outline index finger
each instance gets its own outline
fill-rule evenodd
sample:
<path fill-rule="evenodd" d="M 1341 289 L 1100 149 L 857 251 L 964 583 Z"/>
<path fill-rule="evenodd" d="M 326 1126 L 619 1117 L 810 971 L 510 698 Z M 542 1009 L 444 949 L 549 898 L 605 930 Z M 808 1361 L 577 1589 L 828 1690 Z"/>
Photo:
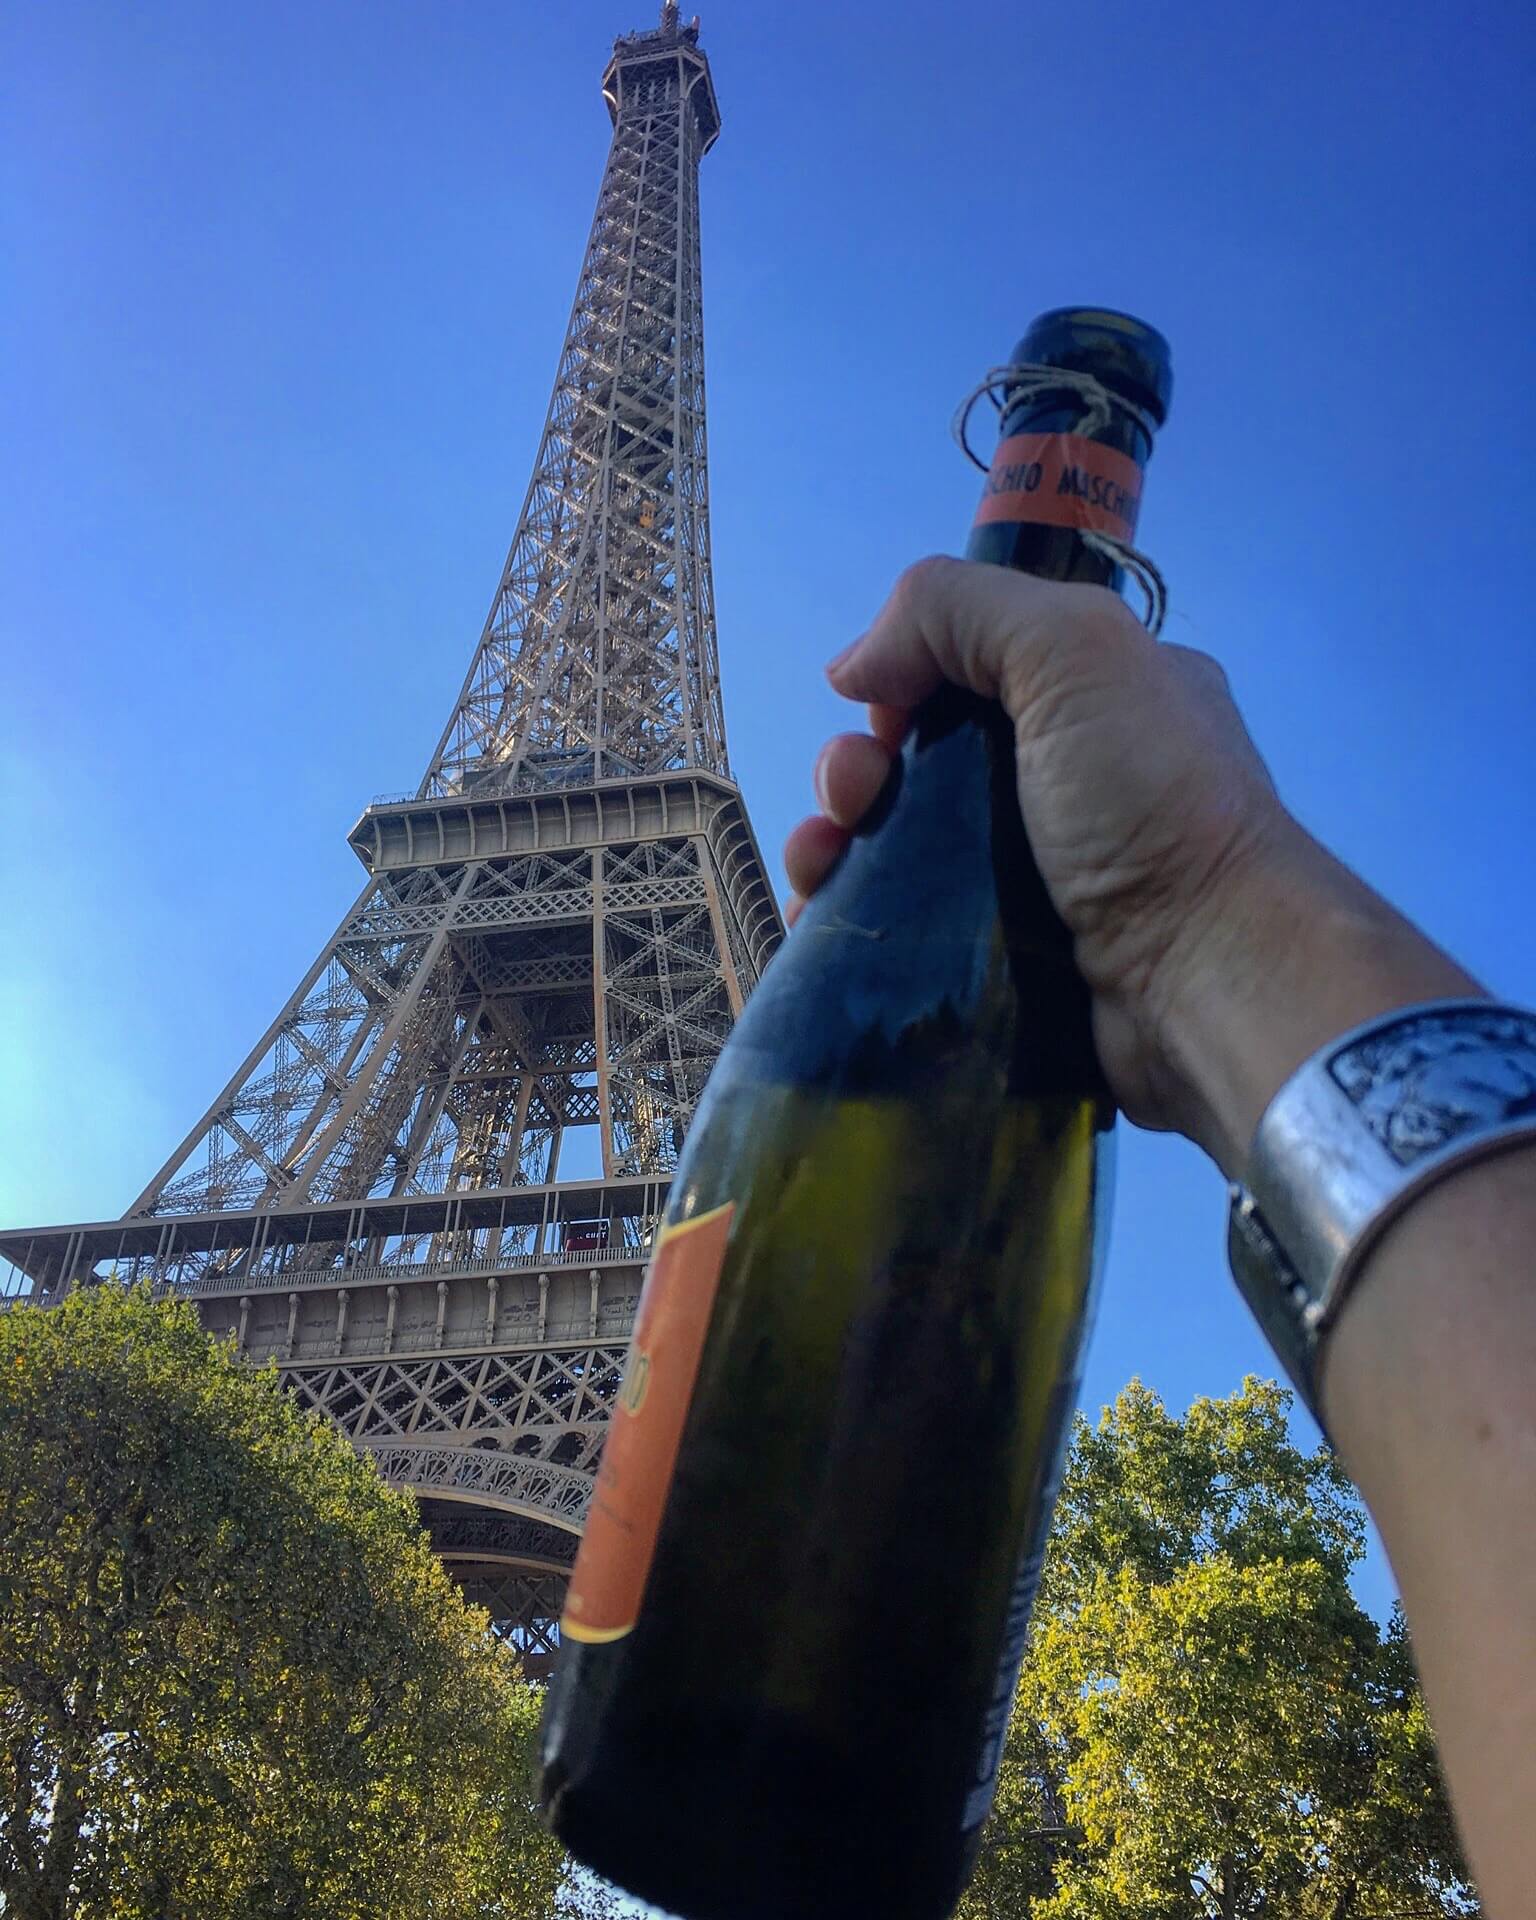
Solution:
<path fill-rule="evenodd" d="M 1094 640 L 1121 650 L 1155 645 L 1122 600 L 1107 588 L 1050 581 L 1002 566 L 937 556 L 907 568 L 866 633 L 826 669 L 835 691 L 882 709 L 911 710 L 947 679 L 986 698 L 1002 699 L 1017 712 L 1035 683 L 1050 676 L 1052 662 Z"/>

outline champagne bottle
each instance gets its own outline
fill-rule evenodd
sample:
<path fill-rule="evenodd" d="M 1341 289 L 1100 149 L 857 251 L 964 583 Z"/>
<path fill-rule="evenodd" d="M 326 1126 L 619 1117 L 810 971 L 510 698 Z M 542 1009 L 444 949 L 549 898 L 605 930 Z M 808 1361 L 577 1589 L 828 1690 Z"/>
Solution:
<path fill-rule="evenodd" d="M 543 1734 L 543 1796 L 550 1824 L 580 1861 L 688 1920 L 939 1920 L 963 1890 L 992 1791 L 1077 1387 L 1098 1262 L 1113 1115 L 1092 1047 L 1087 993 L 1033 863 L 1018 808 L 1011 729 L 1000 708 L 948 687 L 926 703 L 876 809 L 759 984 L 710 1078 L 673 1182 L 571 1587 Z M 1034 323 L 1015 361 L 1068 371 L 1004 382 L 1002 433 L 967 553 L 1057 579 L 1115 583 L 1114 553 L 1091 535 L 1130 538 L 1143 463 L 1172 386 L 1166 344 L 1149 326 L 1112 312 L 1058 309 Z M 1090 409 L 1072 373 L 1091 375 L 1130 405 Z"/>

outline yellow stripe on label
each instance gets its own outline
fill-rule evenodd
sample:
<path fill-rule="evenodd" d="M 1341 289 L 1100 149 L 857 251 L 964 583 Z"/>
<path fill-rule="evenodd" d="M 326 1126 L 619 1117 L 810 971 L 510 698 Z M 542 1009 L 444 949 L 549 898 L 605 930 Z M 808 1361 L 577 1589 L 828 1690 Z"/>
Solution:
<path fill-rule="evenodd" d="M 562 1638 L 569 1638 L 585 1644 L 604 1644 L 620 1639 L 633 1630 L 631 1626 L 598 1629 L 583 1627 L 572 1619 L 567 1612 L 561 1619 L 560 1630 Z"/>

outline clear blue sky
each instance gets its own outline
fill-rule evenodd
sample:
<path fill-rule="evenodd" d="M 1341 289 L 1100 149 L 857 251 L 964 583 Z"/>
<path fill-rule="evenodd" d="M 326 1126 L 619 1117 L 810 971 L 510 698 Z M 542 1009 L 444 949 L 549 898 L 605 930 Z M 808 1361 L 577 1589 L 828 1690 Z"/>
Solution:
<path fill-rule="evenodd" d="M 1128 306 L 1168 332 L 1179 369 L 1175 406 L 1151 473 L 1141 532 L 1173 584 L 1172 636 L 1219 654 L 1298 813 L 1502 992 L 1533 1002 L 1536 687 L 1525 555 L 1536 520 L 1530 14 L 1518 4 L 1176 5 L 716 0 L 703 19 L 725 123 L 703 177 L 714 531 L 727 712 L 735 765 L 768 850 L 806 806 L 812 752 L 841 717 L 818 666 L 858 631 L 905 560 L 962 541 L 976 489 L 947 435 L 955 399 L 1044 306 L 1080 299 Z M 344 832 L 369 796 L 415 783 L 457 689 L 507 548 L 535 445 L 609 134 L 597 80 L 614 33 L 652 20 L 649 0 L 101 3 L 21 1 L 0 29 L 9 83 L 3 142 L 4 587 L 0 1221 L 107 1218 L 128 1203 L 283 1001 L 360 881 Z M 1273 1365 L 1224 1277 L 1221 1182 L 1181 1143 L 1129 1137 L 1089 1402 L 1138 1371 L 1177 1406 Z"/>

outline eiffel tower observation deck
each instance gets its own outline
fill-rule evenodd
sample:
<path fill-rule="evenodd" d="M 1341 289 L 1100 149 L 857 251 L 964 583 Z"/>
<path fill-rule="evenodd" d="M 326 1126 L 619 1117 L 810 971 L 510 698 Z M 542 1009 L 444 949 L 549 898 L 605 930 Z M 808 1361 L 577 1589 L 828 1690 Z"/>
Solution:
<path fill-rule="evenodd" d="M 413 1491 L 443 1559 L 536 1660 L 548 1651 L 637 1303 L 647 1246 L 701 1088 L 742 1004 L 783 935 L 777 904 L 729 765 L 719 675 L 709 536 L 697 166 L 721 125 L 708 61 L 670 0 L 656 29 L 619 38 L 602 78 L 613 135 L 531 482 L 493 602 L 459 698 L 413 796 L 368 806 L 349 834 L 367 881 L 295 992 L 197 1123 L 121 1219 L 0 1233 L 0 1293 L 45 1304 L 112 1277 L 191 1296 L 206 1324 L 339 1424 L 396 1485 Z"/>

